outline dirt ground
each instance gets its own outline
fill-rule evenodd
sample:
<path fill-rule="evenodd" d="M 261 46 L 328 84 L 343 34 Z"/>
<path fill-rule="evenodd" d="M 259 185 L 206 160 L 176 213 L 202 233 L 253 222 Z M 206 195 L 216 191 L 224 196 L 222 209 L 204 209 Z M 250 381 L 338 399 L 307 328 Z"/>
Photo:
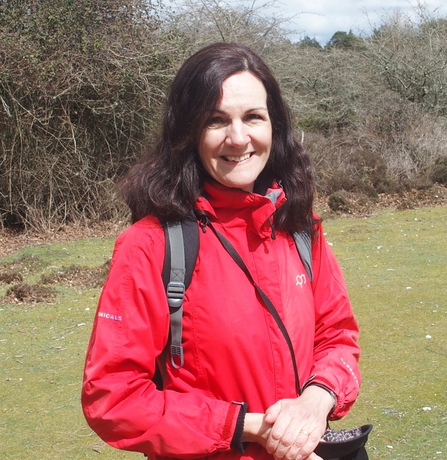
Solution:
<path fill-rule="evenodd" d="M 53 231 L 19 230 L 0 228 L 0 258 L 17 251 L 25 247 L 65 241 L 72 241 L 83 238 L 98 238 L 115 237 L 128 226 L 128 222 L 124 221 L 82 224 L 70 224 Z M 426 190 L 412 190 L 404 193 L 393 195 L 381 195 L 373 199 L 348 194 L 348 200 L 350 204 L 348 212 L 334 213 L 329 207 L 327 198 L 317 198 L 315 205 L 316 211 L 326 219 L 338 216 L 345 216 L 356 217 L 372 215 L 382 208 L 394 208 L 399 210 L 430 206 L 447 206 L 447 188 L 440 186 L 435 186 Z"/>
<path fill-rule="evenodd" d="M 5 229 L 0 229 L 0 258 L 24 248 L 24 247 L 68 241 L 74 241 L 83 238 L 104 238 L 115 237 L 127 227 L 129 223 L 120 221 L 116 222 L 108 222 L 94 223 L 82 225 L 76 224 L 69 224 L 52 231 L 21 230 Z"/>

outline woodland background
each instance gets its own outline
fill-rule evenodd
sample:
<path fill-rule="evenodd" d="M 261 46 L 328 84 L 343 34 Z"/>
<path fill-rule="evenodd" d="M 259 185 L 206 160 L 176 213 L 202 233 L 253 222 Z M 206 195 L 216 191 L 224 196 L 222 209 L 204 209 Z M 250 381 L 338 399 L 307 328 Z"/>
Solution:
<path fill-rule="evenodd" d="M 171 79 L 185 58 L 204 45 L 217 41 L 236 41 L 250 46 L 265 59 L 278 79 L 292 111 L 296 128 L 315 165 L 319 196 L 324 197 L 333 211 L 351 212 L 386 195 L 403 196 L 410 190 L 437 196 L 447 183 L 447 19 L 418 5 L 412 18 L 397 11 L 382 17 L 381 24 L 370 37 L 356 36 L 350 31 L 338 31 L 324 47 L 309 36 L 293 42 L 289 18 L 283 16 L 278 2 L 229 2 L 217 0 L 185 0 L 180 4 L 155 0 L 34 0 L 22 1 L 2 0 L 0 4 L 0 228 L 16 227 L 44 231 L 69 223 L 83 221 L 98 222 L 113 219 L 126 213 L 116 196 L 114 184 L 158 136 L 158 122 Z"/>

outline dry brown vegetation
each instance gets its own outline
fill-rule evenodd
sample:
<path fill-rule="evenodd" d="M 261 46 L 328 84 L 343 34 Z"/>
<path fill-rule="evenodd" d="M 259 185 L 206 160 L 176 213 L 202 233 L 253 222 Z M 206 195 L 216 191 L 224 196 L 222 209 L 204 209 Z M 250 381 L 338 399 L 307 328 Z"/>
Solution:
<path fill-rule="evenodd" d="M 417 5 L 417 16 L 408 17 L 398 12 L 382 18 L 382 23 L 371 37 L 360 37 L 340 31 L 323 47 L 307 37 L 296 43 L 290 42 L 287 18 L 282 15 L 275 0 L 266 5 L 243 1 L 239 4 L 216 0 L 189 0 L 173 8 L 160 1 L 124 0 L 5 1 L 0 3 L 0 225 L 6 229 L 16 226 L 46 234 L 73 224 L 81 228 L 86 223 L 116 220 L 126 214 L 116 197 L 114 187 L 115 182 L 157 137 L 160 112 L 171 78 L 184 58 L 205 44 L 221 40 L 243 42 L 258 51 L 274 70 L 292 110 L 298 133 L 315 164 L 319 195 L 331 200 L 333 211 L 360 212 L 391 195 L 404 206 L 410 206 L 415 195 L 437 195 L 440 187 L 447 185 L 447 20 Z"/>
<path fill-rule="evenodd" d="M 109 271 L 110 264 L 107 262 L 100 266 L 93 268 L 77 265 L 64 266 L 41 275 L 39 280 L 35 283 L 29 283 L 23 279 L 29 275 L 39 271 L 42 267 L 43 263 L 39 257 L 34 255 L 23 255 L 11 261 L 0 263 L 0 284 L 8 286 L 4 299 L 0 299 L 6 302 L 13 303 L 38 303 L 42 302 L 49 303 L 54 302 L 57 298 L 58 292 L 54 286 L 65 285 L 72 287 L 97 288 L 102 287 Z"/>

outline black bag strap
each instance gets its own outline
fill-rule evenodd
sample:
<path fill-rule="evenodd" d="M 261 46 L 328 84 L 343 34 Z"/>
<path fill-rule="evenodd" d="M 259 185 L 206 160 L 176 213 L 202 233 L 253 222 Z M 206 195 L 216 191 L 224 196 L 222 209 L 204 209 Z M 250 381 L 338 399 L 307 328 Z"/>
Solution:
<path fill-rule="evenodd" d="M 160 386 L 164 380 L 166 360 L 169 347 L 172 365 L 176 368 L 182 367 L 184 362 L 182 340 L 182 323 L 184 294 L 191 281 L 199 249 L 199 226 L 195 215 L 193 213 L 179 222 L 169 222 L 164 224 L 165 237 L 166 241 L 165 248 L 165 255 L 162 276 L 166 291 L 170 313 L 170 346 L 165 348 L 160 359 L 157 373 L 162 375 L 155 378 Z M 292 236 L 310 281 L 312 281 L 312 258 L 311 235 L 307 232 L 294 232 Z M 205 226 L 209 224 L 208 218 Z"/>
<path fill-rule="evenodd" d="M 313 279 L 312 264 L 312 239 L 311 234 L 307 231 L 303 231 L 299 232 L 294 232 L 292 235 L 300 257 L 308 275 L 310 281 L 311 283 Z"/>
<path fill-rule="evenodd" d="M 165 235 L 166 239 L 164 264 L 162 274 L 167 294 L 168 303 L 170 311 L 170 351 L 171 363 L 176 368 L 182 367 L 184 362 L 182 340 L 182 323 L 184 294 L 191 281 L 199 249 L 199 241 L 198 226 L 195 216 L 189 216 L 180 222 L 169 222 L 164 225 Z M 167 347 L 166 347 L 161 357 L 160 370 L 164 381 Z"/>
<path fill-rule="evenodd" d="M 236 263 L 242 270 L 253 285 L 269 311 L 275 320 L 283 335 L 288 346 L 291 355 L 295 379 L 296 391 L 299 396 L 301 393 L 301 389 L 298 372 L 297 364 L 292 342 L 285 326 L 281 318 L 274 305 L 267 295 L 255 281 L 243 260 L 238 253 L 225 236 L 218 231 L 209 221 L 208 225 L 213 231 L 221 243 Z"/>

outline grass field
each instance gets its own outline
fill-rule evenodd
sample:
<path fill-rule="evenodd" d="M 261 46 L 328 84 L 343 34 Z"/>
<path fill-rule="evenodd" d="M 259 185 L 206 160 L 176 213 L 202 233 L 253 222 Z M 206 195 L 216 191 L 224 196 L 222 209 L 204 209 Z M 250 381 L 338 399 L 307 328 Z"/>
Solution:
<path fill-rule="evenodd" d="M 350 415 L 334 426 L 349 428 L 370 422 L 375 426 L 368 443 L 370 458 L 380 460 L 447 459 L 447 402 L 445 393 L 447 375 L 447 209 L 442 207 L 403 211 L 384 210 L 374 217 L 337 219 L 325 221 L 325 231 L 344 271 L 351 298 L 361 329 L 363 387 L 361 394 Z M 65 273 L 53 287 L 57 292 L 57 298 L 49 303 L 18 303 L 3 297 L 14 282 L 5 280 L 0 286 L 0 395 L 0 459 L 144 459 L 141 454 L 121 452 L 106 446 L 87 426 L 82 415 L 79 400 L 83 361 L 99 291 L 88 282 L 95 268 L 101 267 L 111 254 L 114 241 L 90 239 L 28 248 L 0 260 L 0 273 L 21 272 L 30 286 L 37 285 L 42 276 Z M 75 266 L 87 276 L 82 284 L 73 280 L 64 267 Z"/>

